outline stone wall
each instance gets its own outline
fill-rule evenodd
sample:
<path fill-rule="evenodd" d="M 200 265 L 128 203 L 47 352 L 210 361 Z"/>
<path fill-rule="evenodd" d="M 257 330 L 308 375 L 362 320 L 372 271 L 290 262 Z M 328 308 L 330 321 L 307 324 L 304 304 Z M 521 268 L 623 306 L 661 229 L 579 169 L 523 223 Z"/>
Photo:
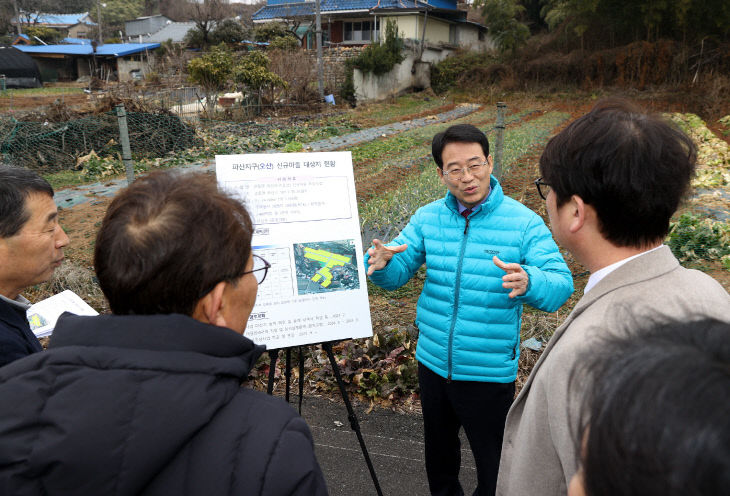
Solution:
<path fill-rule="evenodd" d="M 351 58 L 358 56 L 363 48 L 358 46 L 350 47 L 343 46 L 341 47 L 333 47 L 323 50 L 323 65 L 324 79 L 326 92 L 338 95 L 340 89 L 345 80 L 345 61 Z"/>

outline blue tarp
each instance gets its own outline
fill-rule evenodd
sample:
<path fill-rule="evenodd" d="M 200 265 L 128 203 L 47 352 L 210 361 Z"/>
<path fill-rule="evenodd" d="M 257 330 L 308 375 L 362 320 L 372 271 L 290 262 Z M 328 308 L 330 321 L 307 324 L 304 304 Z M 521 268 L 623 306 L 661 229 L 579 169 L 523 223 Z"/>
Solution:
<path fill-rule="evenodd" d="M 73 55 L 82 55 L 93 56 L 93 49 L 91 45 L 78 45 L 66 44 L 61 45 L 26 46 L 18 45 L 14 46 L 24 52 L 30 54 L 50 54 Z M 105 44 L 97 47 L 96 52 L 96 56 L 111 56 L 118 57 L 142 52 L 160 47 L 160 43 L 127 43 L 123 44 Z"/>

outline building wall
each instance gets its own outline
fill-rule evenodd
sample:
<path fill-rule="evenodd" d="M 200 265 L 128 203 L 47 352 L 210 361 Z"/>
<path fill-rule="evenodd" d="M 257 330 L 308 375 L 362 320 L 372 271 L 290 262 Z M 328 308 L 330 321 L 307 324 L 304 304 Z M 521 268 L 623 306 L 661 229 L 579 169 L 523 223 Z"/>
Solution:
<path fill-rule="evenodd" d="M 68 37 L 75 38 L 80 38 L 91 39 L 91 31 L 92 27 L 84 24 L 78 24 L 71 26 L 68 30 Z"/>
<path fill-rule="evenodd" d="M 385 39 L 385 31 L 387 20 L 392 19 L 396 21 L 398 26 L 398 33 L 406 39 L 420 39 L 420 33 L 418 30 L 417 17 L 414 15 L 404 15 L 400 16 L 386 17 L 381 19 L 380 27 L 381 39 Z"/>
<path fill-rule="evenodd" d="M 427 20 L 425 40 L 431 43 L 449 43 L 449 39 L 450 23 L 430 18 Z M 423 18 L 422 15 L 419 19 L 419 34 L 423 27 Z M 420 33 L 418 38 L 420 41 Z"/>
<path fill-rule="evenodd" d="M 424 14 L 409 14 L 400 16 L 386 17 L 382 18 L 380 26 L 381 40 L 385 38 L 385 27 L 388 19 L 393 19 L 397 22 L 399 34 L 405 39 L 421 40 L 423 29 Z M 435 43 L 449 43 L 449 23 L 429 17 L 427 23 L 425 38 L 426 42 Z"/>
<path fill-rule="evenodd" d="M 476 51 L 493 49 L 496 48 L 492 39 L 485 33 L 483 40 L 479 40 L 479 27 L 467 24 L 463 24 L 459 26 L 458 37 L 460 46 L 467 49 Z"/>
<path fill-rule="evenodd" d="M 143 60 L 136 60 L 126 57 L 119 57 L 117 60 L 117 66 L 118 78 L 120 82 L 133 80 L 131 71 L 139 71 L 144 77 L 150 70 L 151 64 L 147 61 L 147 57 L 144 57 Z"/>

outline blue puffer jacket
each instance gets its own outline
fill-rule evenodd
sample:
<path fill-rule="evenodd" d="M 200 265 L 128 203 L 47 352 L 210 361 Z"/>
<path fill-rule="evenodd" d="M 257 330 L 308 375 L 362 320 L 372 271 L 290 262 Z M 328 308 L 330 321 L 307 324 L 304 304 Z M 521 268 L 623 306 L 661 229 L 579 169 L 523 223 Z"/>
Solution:
<path fill-rule="evenodd" d="M 389 245 L 408 245 L 408 250 L 394 256 L 385 268 L 372 274 L 371 281 L 390 291 L 404 285 L 425 262 L 427 270 L 427 277 L 417 307 L 416 322 L 420 331 L 416 359 L 442 377 L 456 380 L 507 383 L 515 380 L 518 366 L 520 330 L 523 303 L 548 312 L 556 311 L 573 292 L 572 276 L 547 228 L 538 215 L 517 201 L 505 196 L 497 180 L 492 176 L 490 194 L 487 201 L 475 209 L 467 220 L 459 214 L 456 198 L 448 192 L 445 198 L 426 205 L 417 211 L 403 230 Z M 520 263 L 529 276 L 529 287 L 524 295 L 510 299 L 508 290 L 502 287 L 502 277 L 506 273 L 491 261 L 494 254 L 507 263 Z"/>

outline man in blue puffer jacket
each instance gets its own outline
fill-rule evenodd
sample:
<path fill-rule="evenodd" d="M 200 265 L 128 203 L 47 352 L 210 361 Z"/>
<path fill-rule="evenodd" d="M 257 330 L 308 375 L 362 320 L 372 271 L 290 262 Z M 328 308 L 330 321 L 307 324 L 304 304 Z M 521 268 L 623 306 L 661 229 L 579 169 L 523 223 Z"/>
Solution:
<path fill-rule="evenodd" d="M 432 152 L 440 179 L 448 189 L 446 196 L 419 209 L 397 238 L 387 245 L 376 239 L 364 258 L 371 281 L 390 291 L 404 285 L 425 262 L 428 275 L 418 302 L 416 323 L 420 331 L 416 357 L 419 363 L 419 381 L 424 424 L 426 468 L 432 495 L 462 495 L 463 491 L 458 479 L 460 463 L 459 429 L 463 425 L 475 458 L 478 480 L 475 495 L 494 495 L 505 419 L 514 394 L 519 354 L 519 341 L 522 307 L 525 303 L 547 312 L 556 311 L 574 291 L 571 274 L 542 219 L 522 204 L 504 195 L 499 183 L 492 175 L 493 164 L 486 135 L 472 125 L 460 123 L 433 137 Z"/>

